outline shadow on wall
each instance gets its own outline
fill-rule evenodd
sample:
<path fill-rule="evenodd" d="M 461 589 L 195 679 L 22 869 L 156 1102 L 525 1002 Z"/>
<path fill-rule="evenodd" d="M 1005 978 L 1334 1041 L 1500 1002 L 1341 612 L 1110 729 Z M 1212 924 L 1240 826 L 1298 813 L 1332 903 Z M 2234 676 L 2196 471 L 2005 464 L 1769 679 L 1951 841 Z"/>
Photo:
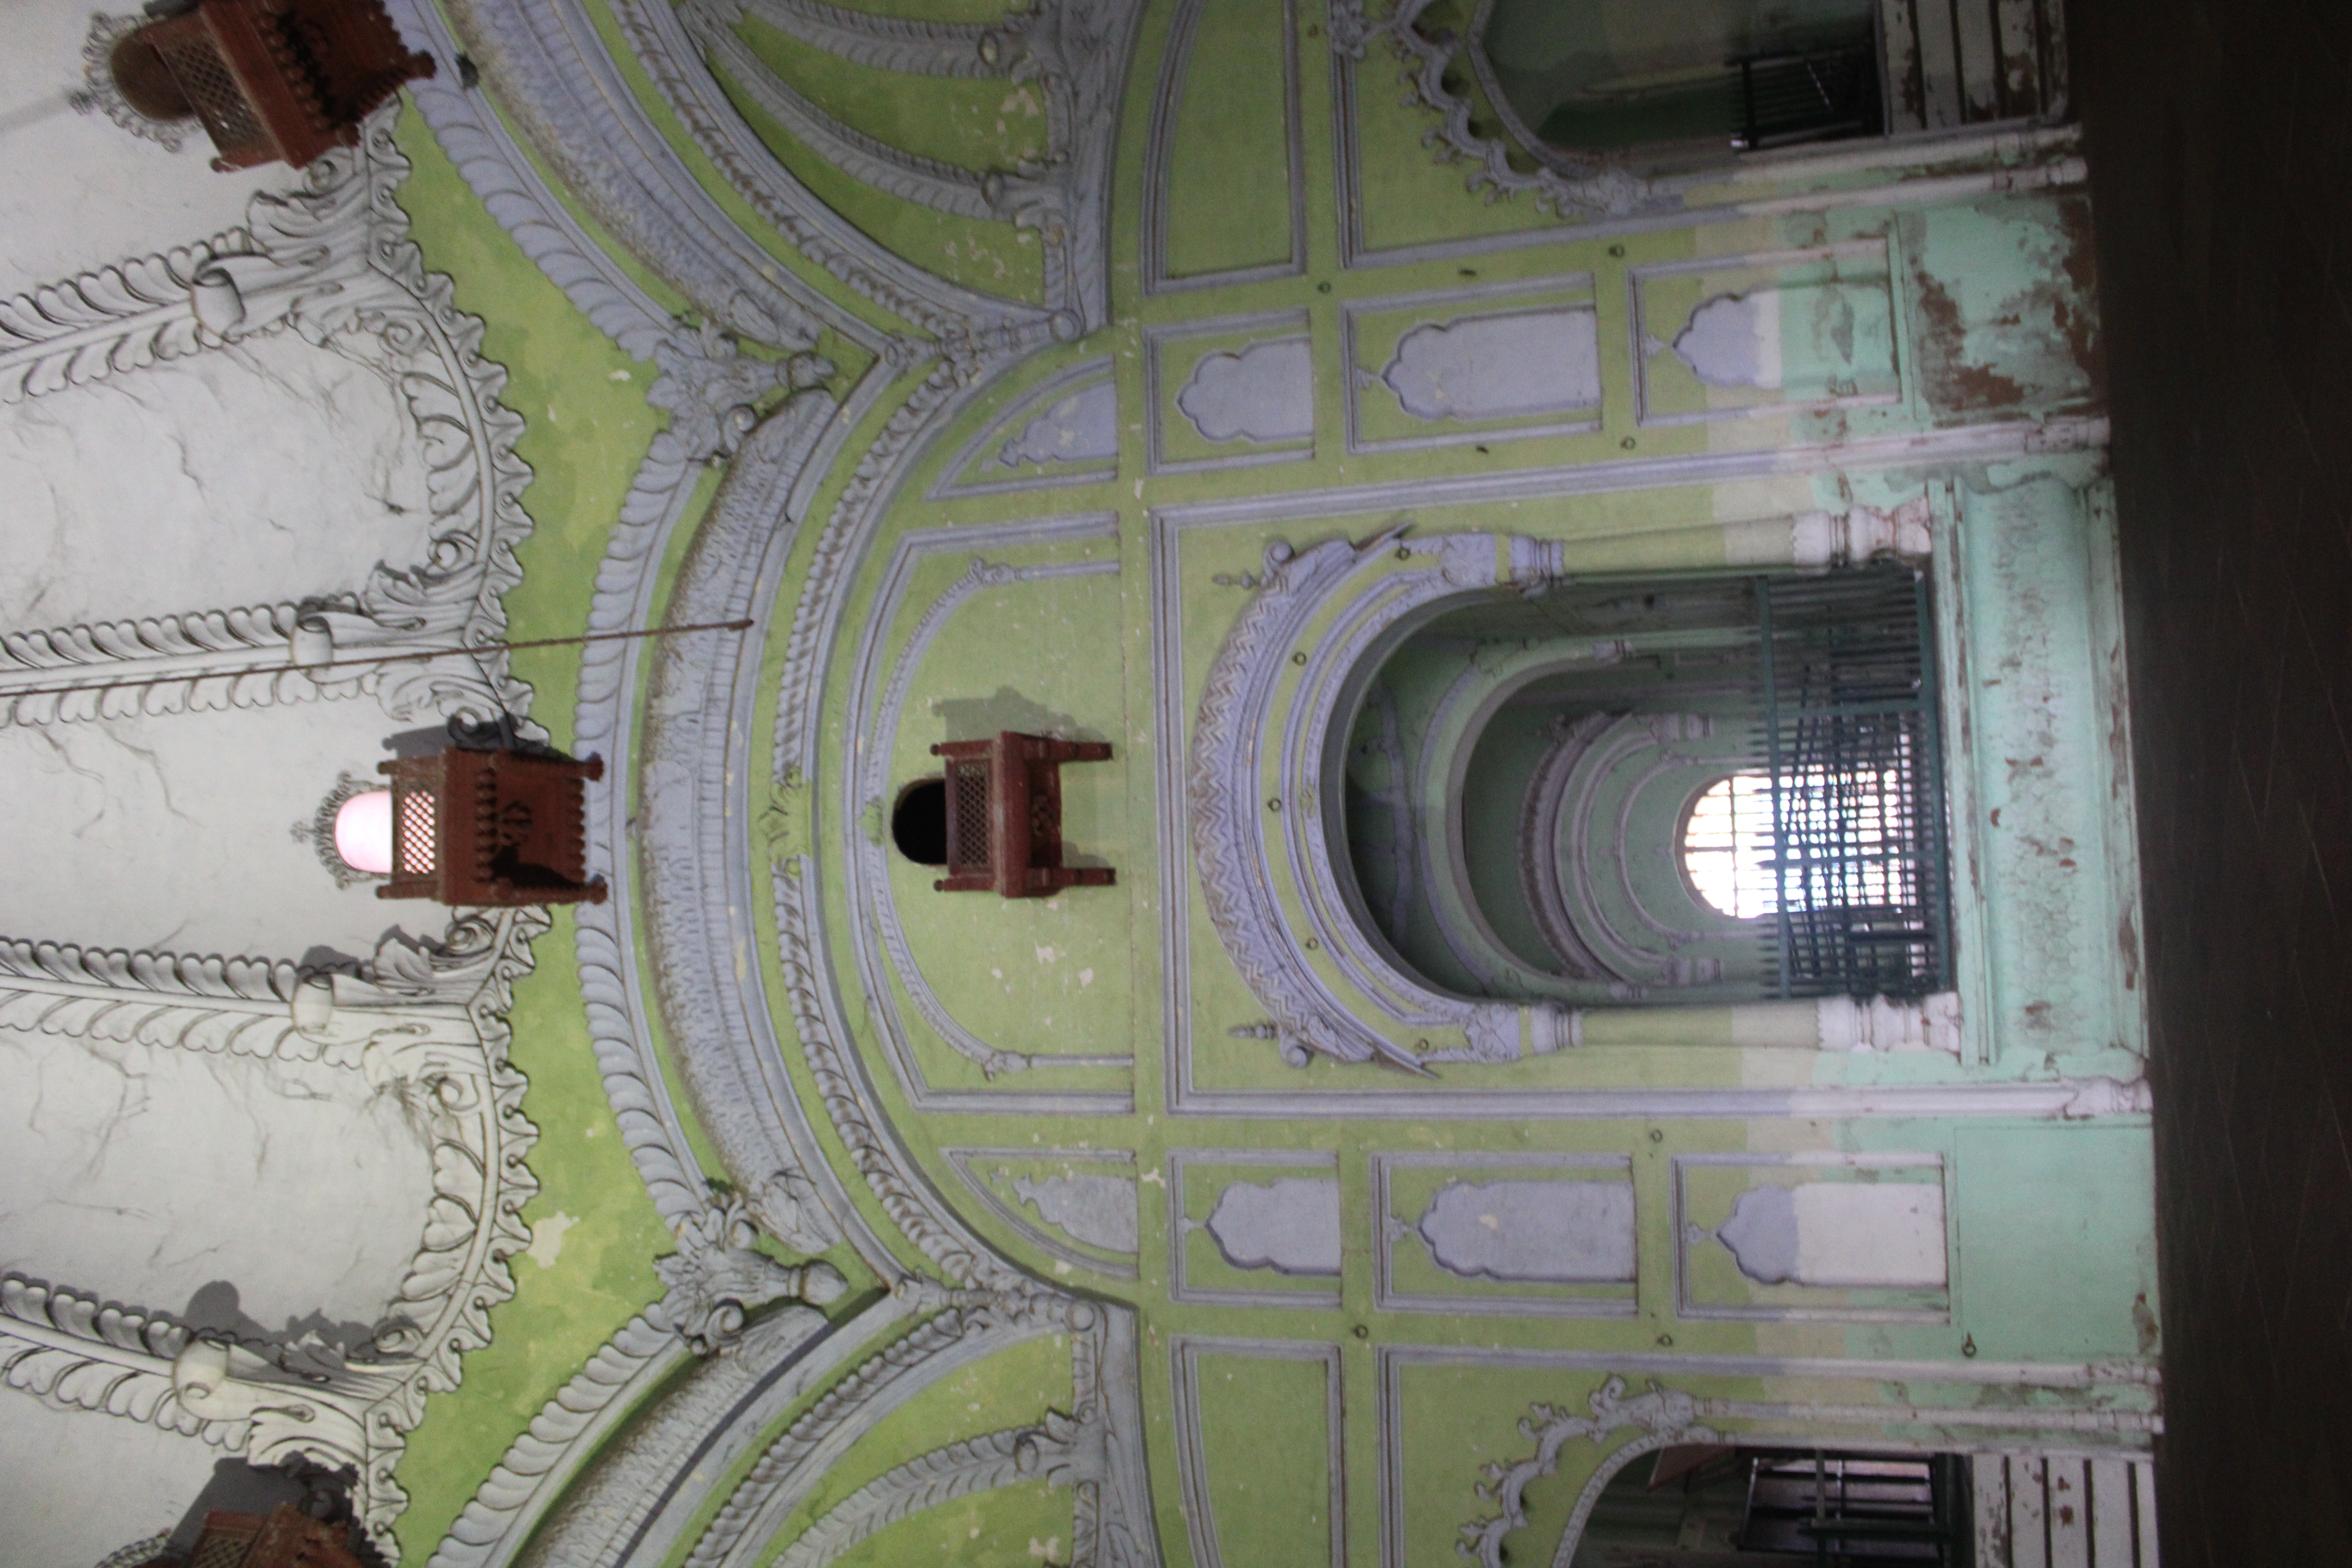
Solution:
<path fill-rule="evenodd" d="M 247 1344 L 299 1345 L 307 1341 L 327 1346 L 341 1356 L 365 1358 L 373 1354 L 378 1332 L 392 1323 L 374 1326 L 331 1321 L 316 1311 L 300 1318 L 289 1318 L 281 1330 L 273 1331 L 244 1312 L 237 1286 L 228 1280 L 215 1280 L 195 1290 L 178 1317 L 188 1328 L 198 1333 L 225 1334 Z"/>
<path fill-rule="evenodd" d="M 947 742 L 989 739 L 1004 730 L 1076 742 L 1108 742 L 1113 737 L 1097 728 L 1081 724 L 1071 715 L 1049 710 L 1006 685 L 985 698 L 934 700 L 929 706 L 944 721 Z"/>

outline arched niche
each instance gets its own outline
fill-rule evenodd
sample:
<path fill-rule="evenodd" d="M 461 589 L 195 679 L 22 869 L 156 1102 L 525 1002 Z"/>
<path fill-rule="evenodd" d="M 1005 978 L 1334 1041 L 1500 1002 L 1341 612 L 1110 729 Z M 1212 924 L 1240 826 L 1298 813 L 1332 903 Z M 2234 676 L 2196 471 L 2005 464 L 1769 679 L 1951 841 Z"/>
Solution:
<path fill-rule="evenodd" d="M 1344 891 L 1402 965 L 1434 989 L 1468 998 L 1575 1004 L 1637 1001 L 1662 992 L 1731 982 L 1725 994 L 1753 998 L 1759 931 L 1706 905 L 1682 873 L 1677 847 L 1684 815 L 1708 784 L 1755 764 L 1753 613 L 1742 584 L 1717 579 L 1643 578 L 1583 582 L 1508 599 L 1474 598 L 1440 609 L 1401 640 L 1362 684 L 1345 742 L 1340 806 L 1321 818 Z"/>
<path fill-rule="evenodd" d="M 1237 1032 L 1277 1040 L 1285 1059 L 1383 1060 L 1413 1071 L 1442 1061 L 1505 1062 L 1581 1044 L 1589 1012 L 1659 998 L 1713 1005 L 1723 1016 L 1697 1030 L 1619 1006 L 1605 1016 L 1615 1044 L 1707 1037 L 1733 1046 L 1812 1047 L 1855 1035 L 1955 1048 L 1950 1004 L 1885 987 L 1756 987 L 1734 961 L 1756 950 L 1736 923 L 1707 916 L 1669 861 L 1594 897 L 1620 935 L 1644 928 L 1621 973 L 1591 973 L 1512 916 L 1513 879 L 1498 869 L 1507 851 L 1467 848 L 1470 816 L 1486 803 L 1476 835 L 1524 845 L 1537 772 L 1550 750 L 1523 733 L 1512 757 L 1482 769 L 1477 744 L 1521 697 L 1547 727 L 1643 713 L 1631 752 L 1588 769 L 1579 806 L 1564 784 L 1549 821 L 1552 852 L 1580 821 L 1589 842 L 1561 879 L 1600 886 L 1589 844 L 1595 819 L 1670 854 L 1681 806 L 1711 782 L 1747 765 L 1737 729 L 1709 715 L 1754 709 L 1736 649 L 1757 635 L 1739 605 L 1755 595 L 1759 566 L 1829 566 L 1844 558 L 1792 519 L 1653 537 L 1651 559 L 1739 560 L 1745 571 L 1617 585 L 1570 574 L 1571 552 L 1598 571 L 1636 564 L 1599 547 L 1479 532 L 1415 540 L 1400 529 L 1365 540 L 1269 546 L 1261 584 L 1211 667 L 1192 737 L 1187 788 L 1192 847 L 1209 920 L 1267 1018 Z M 1411 756 L 1398 744 L 1385 773 L 1360 753 L 1383 733 L 1381 687 L 1394 658 L 1420 647 L 1439 651 L 1416 683 L 1416 714 L 1390 727 L 1425 737 Z M 1370 868 L 1381 855 L 1426 885 L 1403 900 Z M 1647 684 L 1620 679 L 1628 659 L 1651 666 Z M 1932 710 L 1937 682 L 1929 670 L 1912 698 Z"/>
<path fill-rule="evenodd" d="M 1486 0 L 1476 12 L 1476 59 L 1483 83 L 1528 146 L 1569 155 L 1637 152 L 1653 167 L 1719 160 L 1727 153 L 1880 134 L 1885 130 L 1878 0 L 1790 0 L 1766 6 L 1744 0 Z"/>

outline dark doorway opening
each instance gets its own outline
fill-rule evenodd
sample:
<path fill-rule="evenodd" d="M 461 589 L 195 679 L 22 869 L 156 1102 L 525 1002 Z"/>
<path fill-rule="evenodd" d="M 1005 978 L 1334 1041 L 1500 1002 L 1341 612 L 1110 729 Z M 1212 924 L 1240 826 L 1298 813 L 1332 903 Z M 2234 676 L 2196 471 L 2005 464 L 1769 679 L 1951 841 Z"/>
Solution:
<path fill-rule="evenodd" d="M 899 852 L 914 864 L 943 868 L 947 862 L 947 802 L 945 780 L 940 776 L 913 781 L 901 790 L 893 807 L 890 828 L 892 839 Z"/>

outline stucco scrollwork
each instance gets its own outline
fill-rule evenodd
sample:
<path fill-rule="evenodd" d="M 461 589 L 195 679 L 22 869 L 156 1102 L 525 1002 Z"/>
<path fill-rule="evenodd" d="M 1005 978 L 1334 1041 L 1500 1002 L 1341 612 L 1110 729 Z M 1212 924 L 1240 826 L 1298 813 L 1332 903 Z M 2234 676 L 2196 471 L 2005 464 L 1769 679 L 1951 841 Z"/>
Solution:
<path fill-rule="evenodd" d="M 1038 1291 L 948 1291 L 929 1281 L 910 1279 L 899 1286 L 899 1297 L 940 1309 L 919 1327 L 865 1362 L 826 1393 L 761 1455 L 687 1557 L 687 1568 L 750 1568 L 835 1457 L 892 1409 L 955 1370 L 1010 1344 L 1055 1333 L 1069 1337 L 1075 1404 L 1068 1416 L 979 1440 L 992 1451 L 1003 1438 L 1015 1474 L 988 1483 L 1004 1486 L 1025 1477 L 1067 1480 L 1076 1493 L 1072 1568 L 1157 1568 L 1160 1558 L 1144 1477 L 1135 1321 L 1130 1310 Z M 946 1480 L 919 1459 L 841 1504 L 839 1524 L 828 1530 L 829 1515 L 807 1531 L 809 1568 L 815 1568 L 884 1523 L 893 1504 L 916 1505 L 925 1488 Z M 955 1459 L 930 1455 L 940 1471 L 970 1471 L 974 1485 L 994 1472 L 1000 1458 L 976 1449 Z"/>
<path fill-rule="evenodd" d="M 1072 1416 L 1049 1409 L 1040 1424 L 992 1433 L 946 1446 L 916 1458 L 874 1479 L 818 1520 L 777 1559 L 777 1568 L 825 1568 L 858 1542 L 902 1518 L 966 1495 L 1033 1479 L 1067 1488 L 1076 1477 L 1074 1458 L 1082 1430 Z"/>
<path fill-rule="evenodd" d="M 1311 1053 L 1350 1063 L 1380 1059 L 1418 1072 L 1441 1060 L 1503 1061 L 1571 1047 L 1580 1036 L 1568 1008 L 1471 1001 L 1438 994 L 1400 970 L 1365 933 L 1366 920 L 1341 891 L 1322 823 L 1336 806 L 1336 773 L 1325 767 L 1327 737 L 1352 673 L 1422 612 L 1468 594 L 1537 584 L 1560 573 L 1558 543 L 1488 534 L 1455 534 L 1406 543 L 1402 525 L 1359 543 L 1340 537 L 1297 552 L 1283 542 L 1269 546 L 1256 595 L 1234 625 L 1208 673 L 1193 735 L 1187 790 L 1194 859 L 1211 920 L 1234 963 L 1271 1016 L 1255 1029 L 1272 1033 L 1287 1062 L 1302 1066 Z M 1462 1043 L 1408 1047 L 1362 1020 L 1322 966 L 1327 958 L 1344 984 L 1404 1028 L 1459 1030 Z M 1277 873 L 1302 895 L 1307 910 L 1304 925 L 1284 910 L 1276 889 Z M 1295 663 L 1305 668 L 1296 692 L 1280 696 Z M 1307 638 L 1307 624 L 1337 609 L 1324 632 Z"/>
<path fill-rule="evenodd" d="M 1643 1436 L 1636 1441 L 1647 1447 L 1721 1442 L 1720 1435 L 1699 1422 L 1699 1401 L 1652 1380 L 1648 1393 L 1628 1398 L 1624 1379 L 1612 1375 L 1588 1399 L 1589 1415 L 1579 1415 L 1539 1402 L 1519 1424 L 1520 1436 L 1536 1443 L 1535 1454 L 1509 1465 L 1491 1461 L 1481 1468 L 1485 1479 L 1475 1489 L 1497 1512 L 1463 1525 L 1456 1550 L 1486 1568 L 1503 1568 L 1502 1544 L 1507 1535 L 1527 1524 L 1524 1495 L 1528 1485 L 1557 1471 L 1562 1449 L 1574 1441 L 1601 1442 L 1631 1427 Z M 1572 1542 L 1580 1534 L 1589 1502 L 1584 1502 L 1565 1538 Z"/>
<path fill-rule="evenodd" d="M 615 11 L 663 94 L 735 186 L 803 249 L 839 279 L 949 341 L 950 357 L 1000 354 L 1052 338 L 1075 338 L 1108 321 L 1108 234 L 1110 142 L 1138 11 L 1133 0 L 1051 0 L 983 27 L 868 16 L 805 0 L 694 0 L 677 12 L 625 0 Z M 806 99 L 745 47 L 732 30 L 747 11 L 812 46 L 879 68 L 927 75 L 999 76 L 1036 84 L 1045 100 L 1047 141 L 1043 158 L 1010 170 L 976 171 L 906 153 L 845 125 Z M 706 59 L 801 141 L 853 178 L 906 200 L 965 217 L 1012 222 L 1039 234 L 1045 277 L 1044 310 L 964 290 L 837 230 L 844 226 L 759 144 L 711 77 Z"/>
<path fill-rule="evenodd" d="M 0 1290 L 0 1378 L 66 1405 L 121 1415 L 196 1436 L 268 1465 L 298 1454 L 357 1472 L 357 1502 L 369 1532 L 389 1551 L 391 1524 L 406 1500 L 392 1472 L 429 1394 L 457 1386 L 462 1353 L 489 1342 L 488 1310 L 513 1294 L 507 1260 L 530 1239 L 519 1210 L 538 1187 L 523 1159 L 538 1133 L 520 1110 L 526 1081 L 505 1059 L 513 981 L 530 967 L 529 942 L 551 923 L 541 910 L 460 914 L 437 942 L 391 935 L 368 960 L 307 973 L 293 963 L 88 951 L 53 942 L 0 942 L 0 1022 L 55 1033 L 197 1050 L 311 1060 L 362 1073 L 371 1086 L 402 1102 L 429 1145 L 433 1188 L 417 1248 L 371 1343 L 342 1350 L 317 1342 L 256 1346 L 203 1340 L 165 1320 L 19 1280 Z"/>
<path fill-rule="evenodd" d="M 1540 208 L 1562 218 L 1617 216 L 1678 206 L 1680 201 L 1621 161 L 1595 156 L 1576 157 L 1546 148 L 1542 165 L 1525 171 L 1514 165 L 1512 142 L 1474 130 L 1472 100 L 1450 87 L 1445 78 L 1459 58 L 1479 47 L 1475 39 L 1446 32 L 1424 33 L 1417 24 L 1434 0 L 1395 0 L 1386 18 L 1372 20 L 1366 0 L 1331 0 L 1332 48 L 1361 62 L 1374 42 L 1387 42 L 1405 66 L 1398 79 L 1411 89 L 1407 99 L 1439 116 L 1422 139 L 1442 161 L 1467 164 L 1465 184 L 1491 202 L 1528 193 Z"/>
<path fill-rule="evenodd" d="M 394 194 L 410 168 L 391 138 L 395 105 L 370 117 L 358 147 L 333 150 L 306 170 L 299 189 L 255 195 L 243 227 L 196 244 L 97 269 L 0 303 L 0 403 L 41 395 L 285 329 L 361 359 L 396 386 L 424 466 L 430 514 L 425 559 L 405 569 L 379 565 L 361 589 L 280 604 L 16 633 L 0 639 L 0 715 L 16 723 L 275 704 L 372 691 L 395 719 L 457 717 L 478 722 L 528 708 L 528 691 L 507 674 L 504 653 L 489 650 L 506 627 L 499 597 L 521 577 L 513 547 L 531 528 L 518 499 L 531 472 L 514 454 L 523 421 L 498 401 L 506 372 L 481 357 L 482 321 L 455 310 L 448 279 L 426 273 Z"/>
<path fill-rule="evenodd" d="M 266 1058 L 278 1056 L 356 1067 L 355 1055 L 338 1057 L 299 1033 L 287 1010 L 300 979 L 298 966 L 288 961 L 87 948 L 69 943 L 0 938 L 0 1024 L 48 1034 Z"/>
<path fill-rule="evenodd" d="M 509 1561 L 595 1447 L 638 1397 L 667 1378 L 688 1353 L 684 1342 L 661 1321 L 658 1308 L 649 1316 L 633 1318 L 543 1406 L 491 1471 L 429 1559 L 427 1568 L 481 1568 Z"/>
<path fill-rule="evenodd" d="M 742 1201 L 729 1194 L 714 1194 L 715 1201 L 696 1217 L 677 1226 L 677 1252 L 656 1260 L 656 1270 L 667 1289 L 659 1312 L 697 1353 L 708 1357 L 741 1338 L 751 1311 L 788 1298 L 822 1307 L 839 1300 L 848 1287 L 838 1271 L 822 1260 L 791 1267 L 778 1262 L 753 1247 L 758 1230 Z"/>
<path fill-rule="evenodd" d="M 722 629 L 667 638 L 653 656 L 646 707 L 636 866 L 653 981 L 671 1037 L 680 1040 L 679 1074 L 744 1201 L 762 1229 L 803 1254 L 823 1251 L 842 1237 L 841 1222 L 817 1184 L 816 1161 L 793 1143 L 789 1124 L 799 1110 L 736 980 L 730 869 L 722 848 L 729 811 L 732 721 L 747 638 Z M 756 616 L 760 584 L 797 531 L 786 499 L 837 405 L 824 391 L 804 389 L 750 433 L 723 489 L 693 540 L 671 595 L 668 613 L 675 622 L 709 623 Z"/>
<path fill-rule="evenodd" d="M 10 1275 L 0 1278 L 0 1383 L 30 1393 L 54 1407 L 127 1417 L 200 1439 L 263 1467 L 299 1458 L 355 1474 L 354 1494 L 363 1525 L 379 1549 L 396 1558 L 390 1525 L 406 1499 L 392 1477 L 410 1419 L 401 1421 L 399 1372 L 345 1363 L 314 1342 L 262 1348 L 199 1334 L 167 1316 L 124 1308 L 76 1290 Z"/>

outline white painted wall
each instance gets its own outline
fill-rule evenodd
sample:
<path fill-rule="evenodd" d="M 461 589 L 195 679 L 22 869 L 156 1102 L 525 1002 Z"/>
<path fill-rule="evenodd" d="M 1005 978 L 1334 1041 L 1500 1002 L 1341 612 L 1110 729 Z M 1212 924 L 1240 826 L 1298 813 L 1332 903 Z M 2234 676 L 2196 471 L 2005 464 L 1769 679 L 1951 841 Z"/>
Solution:
<path fill-rule="evenodd" d="M 124 1418 L 49 1409 L 27 1394 L 0 1390 L 0 1560 L 13 1568 L 89 1568 L 116 1549 L 173 1527 L 209 1479 L 222 1451 L 200 1441 Z"/>
<path fill-rule="evenodd" d="M 423 563 L 430 548 L 425 460 L 393 377 L 358 354 L 371 340 L 320 348 L 284 331 L 2 407 L 0 411 L 0 629 L 23 631 L 145 616 L 239 607 L 361 589 L 379 561 L 401 569 Z"/>
<path fill-rule="evenodd" d="M 315 1321 L 373 1330 L 419 1246 L 432 1191 L 428 1146 L 395 1097 L 373 1091 L 356 1069 L 208 1054 L 200 1050 L 59 1037 L 0 1026 L 0 1115 L 10 1132 L 0 1142 L 0 1268 L 126 1304 L 184 1317 L 196 1292 L 223 1280 L 235 1288 L 237 1311 L 275 1336 L 317 1326 L 331 1341 L 347 1337 Z M 217 1312 L 204 1315 L 210 1327 L 236 1327 Z M 16 1406 L 0 1403 L 0 1426 Z"/>
<path fill-rule="evenodd" d="M 340 889 L 308 841 L 297 842 L 292 828 L 310 820 L 342 771 L 371 776 L 396 724 L 372 696 L 279 707 L 0 728 L 0 935 L 163 952 L 300 960 L 315 945 L 365 958 L 390 926 L 437 936 L 447 913 L 430 902 L 388 902 L 375 898 L 373 883 Z"/>
<path fill-rule="evenodd" d="M 84 0 L 8 0 L 0 9 L 0 164 L 8 174 L 0 183 L 0 297 L 16 294 L 95 265 L 202 237 L 241 225 L 247 203 L 257 190 L 294 188 L 300 176 L 280 164 L 226 174 L 209 169 L 213 149 L 200 129 L 193 129 L 176 153 L 124 132 L 100 113 L 76 113 L 68 96 L 83 85 L 82 47 L 95 10 L 128 16 L 139 12 L 139 0 L 118 0 L 104 7 Z"/>

